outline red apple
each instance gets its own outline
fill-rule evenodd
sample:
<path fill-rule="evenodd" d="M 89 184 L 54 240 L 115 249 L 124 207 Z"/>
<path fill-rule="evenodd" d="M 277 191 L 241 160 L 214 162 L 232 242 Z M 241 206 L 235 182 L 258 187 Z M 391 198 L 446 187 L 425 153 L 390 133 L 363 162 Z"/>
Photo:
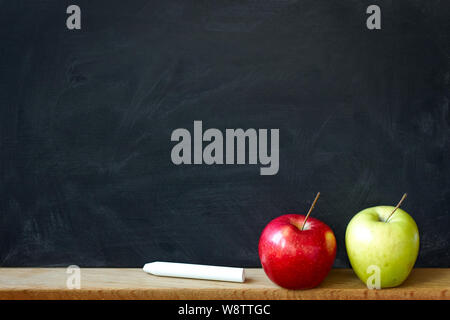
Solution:
<path fill-rule="evenodd" d="M 295 214 L 288 214 L 279 217 L 273 220 L 267 225 L 263 231 L 259 241 L 259 254 L 262 266 L 268 277 L 275 283 L 282 287 L 290 289 L 306 289 L 318 286 L 328 274 L 334 262 L 336 254 L 336 240 L 333 232 L 329 226 L 317 219 L 311 217 L 307 219 L 302 231 L 302 227 L 306 217 L 307 216 Z"/>

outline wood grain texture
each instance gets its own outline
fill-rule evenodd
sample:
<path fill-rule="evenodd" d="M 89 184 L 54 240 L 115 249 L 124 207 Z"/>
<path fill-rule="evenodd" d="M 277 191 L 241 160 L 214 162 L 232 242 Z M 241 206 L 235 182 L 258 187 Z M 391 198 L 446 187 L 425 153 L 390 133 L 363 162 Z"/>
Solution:
<path fill-rule="evenodd" d="M 450 299 L 450 269 L 414 269 L 407 281 L 401 287 L 381 290 L 368 290 L 356 276 L 351 269 L 333 269 L 323 283 L 317 288 L 309 290 L 286 290 L 275 285 L 267 278 L 262 269 L 246 269 L 247 279 L 245 283 L 233 283 L 161 277 L 152 276 L 145 273 L 140 269 L 130 268 L 81 268 L 81 289 L 67 289 L 66 282 L 68 275 L 65 268 L 0 268 L 0 299 L 163 299 L 267 299 L 296 299 L 303 300 L 328 299 L 337 300 L 354 299 L 358 300 L 363 299 Z"/>

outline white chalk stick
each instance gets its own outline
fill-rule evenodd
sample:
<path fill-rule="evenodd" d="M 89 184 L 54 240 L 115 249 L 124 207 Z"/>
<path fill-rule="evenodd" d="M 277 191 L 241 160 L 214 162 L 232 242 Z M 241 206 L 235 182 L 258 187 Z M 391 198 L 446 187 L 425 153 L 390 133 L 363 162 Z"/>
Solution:
<path fill-rule="evenodd" d="M 144 265 L 143 270 L 148 273 L 159 276 L 177 277 L 210 280 L 237 282 L 245 282 L 245 273 L 243 268 L 227 267 L 180 263 L 160 262 L 152 262 Z"/>

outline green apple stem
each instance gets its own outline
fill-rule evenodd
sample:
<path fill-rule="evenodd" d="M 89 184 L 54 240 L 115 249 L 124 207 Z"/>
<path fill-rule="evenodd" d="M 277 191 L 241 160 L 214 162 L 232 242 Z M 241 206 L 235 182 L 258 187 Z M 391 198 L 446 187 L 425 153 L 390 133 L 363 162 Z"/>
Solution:
<path fill-rule="evenodd" d="M 320 195 L 320 192 L 318 192 L 305 218 L 301 228 L 300 230 L 303 231 L 304 228 L 307 220 L 313 209 Z"/>
<path fill-rule="evenodd" d="M 387 223 L 389 220 L 398 208 L 400 207 L 402 203 L 405 199 L 407 197 L 407 193 L 403 194 L 403 195 L 401 199 L 394 209 L 386 220 Z"/>

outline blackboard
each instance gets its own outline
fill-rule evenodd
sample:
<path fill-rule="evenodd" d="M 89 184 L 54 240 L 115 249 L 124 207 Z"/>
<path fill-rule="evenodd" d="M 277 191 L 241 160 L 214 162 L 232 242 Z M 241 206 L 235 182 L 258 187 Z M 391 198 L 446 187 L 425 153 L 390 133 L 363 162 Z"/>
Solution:
<path fill-rule="evenodd" d="M 260 232 L 271 219 L 286 213 L 305 213 L 318 190 L 322 195 L 312 215 L 332 226 L 339 243 L 335 267 L 349 267 L 344 244 L 345 227 L 353 215 L 368 206 L 395 205 L 405 191 L 409 195 L 402 207 L 414 217 L 420 229 L 421 247 L 416 267 L 450 267 L 449 208 L 450 204 L 449 31 L 449 1 L 319 1 L 315 0 L 203 1 L 99 1 L 20 0 L 0 2 L 0 266 L 82 266 L 137 267 L 154 260 L 252 267 L 260 266 L 257 249 Z M 203 128 L 279 129 L 279 173 L 261 176 L 256 165 L 176 165 L 171 161 L 172 131 L 180 127 L 192 131 L 195 119 L 203 122 Z M 66 7 L 73 3 L 81 7 L 81 30 L 68 30 Z M 366 9 L 371 3 L 381 7 L 381 29 L 368 30 Z"/>

